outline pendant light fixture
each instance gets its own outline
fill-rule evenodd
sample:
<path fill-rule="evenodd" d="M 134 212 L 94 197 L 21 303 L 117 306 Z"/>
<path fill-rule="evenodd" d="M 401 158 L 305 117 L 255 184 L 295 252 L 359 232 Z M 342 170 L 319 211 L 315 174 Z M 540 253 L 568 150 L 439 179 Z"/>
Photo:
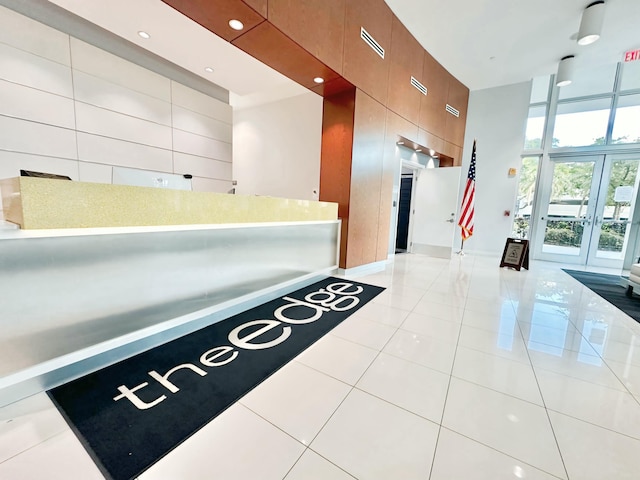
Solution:
<path fill-rule="evenodd" d="M 600 0 L 592 3 L 587 6 L 583 13 L 578 35 L 577 43 L 582 46 L 591 44 L 595 42 L 600 38 L 601 30 L 604 18 L 604 1 Z"/>
<path fill-rule="evenodd" d="M 558 66 L 558 69 L 556 77 L 556 85 L 560 87 L 569 85 L 572 81 L 574 67 L 575 55 L 569 55 L 562 58 Z"/>

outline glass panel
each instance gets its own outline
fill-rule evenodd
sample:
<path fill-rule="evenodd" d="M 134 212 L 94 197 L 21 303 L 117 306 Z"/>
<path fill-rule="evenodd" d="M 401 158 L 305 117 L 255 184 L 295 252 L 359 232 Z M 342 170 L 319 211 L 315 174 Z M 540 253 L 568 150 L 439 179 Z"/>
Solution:
<path fill-rule="evenodd" d="M 527 122 L 525 140 L 524 150 L 534 150 L 542 148 L 542 140 L 544 129 L 546 110 L 546 105 L 538 106 L 530 107 Z"/>
<path fill-rule="evenodd" d="M 522 159 L 517 198 L 516 203 L 512 236 L 518 238 L 529 238 L 530 231 L 529 230 L 538 171 L 539 157 L 526 157 Z"/>
<path fill-rule="evenodd" d="M 640 88 L 640 61 L 634 61 L 632 62 L 627 62 L 622 64 L 622 77 L 620 89 L 623 90 L 637 89 Z"/>
<path fill-rule="evenodd" d="M 580 255 L 580 248 L 584 231 L 583 221 L 586 217 L 588 206 L 594 166 L 594 161 L 587 162 L 556 162 L 554 167 L 551 196 L 545 216 L 547 220 L 542 251 L 546 253 L 555 253 L 576 256 Z"/>
<path fill-rule="evenodd" d="M 628 230 L 628 222 L 632 215 L 632 206 L 635 201 L 635 192 L 637 181 L 638 167 L 640 160 L 620 160 L 612 162 L 609 185 L 608 185 L 598 244 L 597 257 L 611 259 L 622 260 L 627 244 L 629 235 Z"/>
<path fill-rule="evenodd" d="M 546 76 L 536 77 L 532 79 L 532 87 L 530 101 L 531 104 L 536 103 L 546 102 L 548 98 L 548 94 L 550 82 L 550 76 L 548 75 Z"/>
<path fill-rule="evenodd" d="M 628 95 L 619 97 L 612 136 L 612 143 L 640 143 L 640 95 Z"/>
<path fill-rule="evenodd" d="M 559 88 L 559 98 L 564 99 L 613 92 L 616 72 L 617 68 L 616 64 L 595 67 L 589 63 L 582 66 L 578 64 L 575 69 L 572 84 Z"/>
<path fill-rule="evenodd" d="M 571 147 L 597 145 L 604 145 L 610 112 L 611 98 L 600 99 L 577 102 L 564 103 L 558 105 L 552 142 L 552 148 L 563 147 Z"/>

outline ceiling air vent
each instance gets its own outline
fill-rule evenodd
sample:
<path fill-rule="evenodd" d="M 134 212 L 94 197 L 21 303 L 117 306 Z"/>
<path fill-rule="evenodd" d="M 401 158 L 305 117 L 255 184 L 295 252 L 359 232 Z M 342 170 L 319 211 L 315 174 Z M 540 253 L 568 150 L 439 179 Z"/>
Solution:
<path fill-rule="evenodd" d="M 455 117 L 459 117 L 460 116 L 460 112 L 449 104 L 446 104 L 446 111 L 455 116 Z"/>
<path fill-rule="evenodd" d="M 427 95 L 427 88 L 423 85 L 416 79 L 412 76 L 411 77 L 411 85 L 412 85 L 419 91 L 424 95 Z"/>
<path fill-rule="evenodd" d="M 379 45 L 371 35 L 361 26 L 361 37 L 380 57 L 384 59 L 385 51 L 383 47 Z"/>

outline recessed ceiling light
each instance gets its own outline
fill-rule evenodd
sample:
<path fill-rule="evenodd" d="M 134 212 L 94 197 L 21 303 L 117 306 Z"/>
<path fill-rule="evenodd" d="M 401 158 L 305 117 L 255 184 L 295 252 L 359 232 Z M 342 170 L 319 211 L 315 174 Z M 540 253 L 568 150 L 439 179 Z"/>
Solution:
<path fill-rule="evenodd" d="M 430 156 L 434 157 L 432 156 L 434 156 L 436 152 L 432 149 L 430 149 L 429 152 Z"/>
<path fill-rule="evenodd" d="M 236 19 L 233 19 L 229 21 L 229 26 L 233 29 L 239 31 L 243 29 L 244 28 L 244 24 L 240 21 Z"/>
<path fill-rule="evenodd" d="M 205 67 L 204 71 L 205 69 L 205 71 L 210 73 L 214 72 L 214 69 L 210 67 Z"/>
<path fill-rule="evenodd" d="M 421 152 L 423 151 L 419 148 L 415 150 L 417 151 L 416 152 L 420 153 Z"/>
<path fill-rule="evenodd" d="M 320 84 L 324 83 L 324 79 L 321 77 L 316 77 L 313 79 L 315 83 Z"/>
<path fill-rule="evenodd" d="M 397 144 L 400 145 L 404 145 L 404 142 L 402 141 L 398 141 Z"/>
<path fill-rule="evenodd" d="M 144 31 L 138 31 L 138 34 L 141 38 L 148 39 L 150 38 L 150 34 Z"/>

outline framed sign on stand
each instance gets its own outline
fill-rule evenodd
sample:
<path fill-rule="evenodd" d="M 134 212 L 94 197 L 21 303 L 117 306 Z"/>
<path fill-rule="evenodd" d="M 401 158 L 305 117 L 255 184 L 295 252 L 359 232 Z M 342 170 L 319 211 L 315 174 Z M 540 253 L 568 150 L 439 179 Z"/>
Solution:
<path fill-rule="evenodd" d="M 513 268 L 519 271 L 523 268 L 529 270 L 529 241 L 524 239 L 507 238 L 500 264 L 500 267 L 508 267 Z"/>

